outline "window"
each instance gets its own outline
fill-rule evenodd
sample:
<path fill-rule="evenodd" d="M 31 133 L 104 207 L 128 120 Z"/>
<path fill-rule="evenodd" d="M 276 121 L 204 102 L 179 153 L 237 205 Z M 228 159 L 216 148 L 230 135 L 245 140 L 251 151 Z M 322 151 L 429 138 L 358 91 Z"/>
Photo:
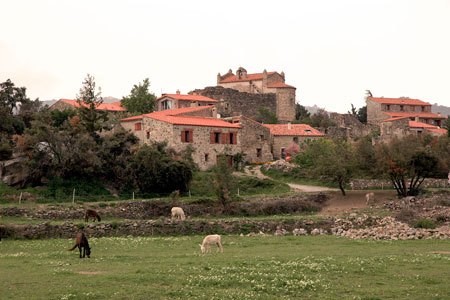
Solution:
<path fill-rule="evenodd" d="M 305 129 L 305 132 L 310 133 L 313 131 L 309 129 Z"/>
<path fill-rule="evenodd" d="M 205 162 L 209 161 L 209 153 L 205 153 L 204 156 Z"/>
<path fill-rule="evenodd" d="M 147 129 L 146 134 L 146 138 L 149 139 L 150 139 L 150 133 Z"/>
<path fill-rule="evenodd" d="M 231 132 L 229 134 L 229 144 L 235 144 L 236 142 L 235 137 L 235 133 Z"/>
<path fill-rule="evenodd" d="M 405 111 L 405 106 L 404 105 L 400 105 L 400 109 L 401 111 Z"/>
<path fill-rule="evenodd" d="M 172 109 L 172 100 L 165 100 L 161 102 L 161 106 L 162 110 L 165 110 Z"/>
<path fill-rule="evenodd" d="M 285 151 L 284 153 L 285 149 L 286 148 L 281 148 L 281 158 L 284 159 L 285 157 Z"/>
<path fill-rule="evenodd" d="M 415 106 L 411 105 L 410 107 L 410 111 L 415 111 Z"/>
<path fill-rule="evenodd" d="M 390 109 L 390 105 L 386 105 L 386 110 L 389 111 Z"/>
<path fill-rule="evenodd" d="M 426 110 L 425 106 L 422 106 L 421 109 L 422 112 L 425 112 Z"/>
<path fill-rule="evenodd" d="M 255 149 L 257 150 L 256 153 L 257 151 L 256 156 L 259 158 L 263 157 L 262 156 L 262 149 L 260 148 Z"/>
<path fill-rule="evenodd" d="M 193 141 L 193 130 L 191 129 L 183 129 L 185 130 L 181 131 L 181 141 L 184 143 L 192 143 Z"/>
<path fill-rule="evenodd" d="M 220 142 L 220 133 L 218 132 L 214 132 L 214 143 L 219 144 Z"/>
<path fill-rule="evenodd" d="M 134 124 L 135 126 L 135 131 L 140 131 L 142 128 L 142 123 L 138 122 L 140 123 L 136 123 Z"/>
<path fill-rule="evenodd" d="M 294 143 L 298 143 L 298 137 L 293 137 L 293 141 Z M 305 129 L 305 131 L 306 131 L 306 130 Z"/>

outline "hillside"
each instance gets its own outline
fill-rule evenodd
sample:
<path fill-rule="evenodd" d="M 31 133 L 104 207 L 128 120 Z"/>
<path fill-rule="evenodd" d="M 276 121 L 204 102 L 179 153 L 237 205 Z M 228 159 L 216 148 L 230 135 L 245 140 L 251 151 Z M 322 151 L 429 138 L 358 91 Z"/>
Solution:
<path fill-rule="evenodd" d="M 441 115 L 446 116 L 450 116 L 450 107 L 441 105 L 439 105 L 436 103 L 432 105 L 432 112 L 435 113 L 441 113 Z"/>

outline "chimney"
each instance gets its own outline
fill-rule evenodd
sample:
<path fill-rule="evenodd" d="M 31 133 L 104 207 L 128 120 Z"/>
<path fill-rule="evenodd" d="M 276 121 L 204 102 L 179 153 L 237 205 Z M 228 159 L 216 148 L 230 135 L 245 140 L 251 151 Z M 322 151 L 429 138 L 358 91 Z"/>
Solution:
<path fill-rule="evenodd" d="M 438 116 L 441 116 L 441 112 L 437 112 Z"/>
<path fill-rule="evenodd" d="M 291 130 L 292 129 L 291 122 L 288 122 L 287 126 L 288 124 L 288 130 Z"/>
<path fill-rule="evenodd" d="M 179 95 L 180 95 L 180 91 L 181 90 L 177 89 L 176 94 Z"/>
<path fill-rule="evenodd" d="M 419 116 L 415 116 L 415 121 L 418 122 L 419 122 Z"/>

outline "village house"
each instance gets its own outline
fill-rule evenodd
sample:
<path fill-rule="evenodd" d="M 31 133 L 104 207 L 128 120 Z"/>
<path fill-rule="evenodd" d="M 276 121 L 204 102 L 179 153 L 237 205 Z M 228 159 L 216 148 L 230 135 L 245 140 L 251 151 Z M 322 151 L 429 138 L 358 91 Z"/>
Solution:
<path fill-rule="evenodd" d="M 206 97 L 199 95 L 186 95 L 180 94 L 180 91 L 177 91 L 176 94 L 162 94 L 162 96 L 156 99 L 155 104 L 155 111 L 161 111 L 170 109 L 191 107 L 204 106 L 214 105 L 219 101 Z"/>
<path fill-rule="evenodd" d="M 265 70 L 261 73 L 248 74 L 244 68 L 240 67 L 235 74 L 230 70 L 224 75 L 217 74 L 217 86 L 236 90 L 243 93 L 258 94 L 275 94 L 275 113 L 280 123 L 286 123 L 292 121 L 295 117 L 296 88 L 285 83 L 285 76 L 284 72 L 268 72 Z M 258 106 L 252 108 L 257 110 Z"/>
<path fill-rule="evenodd" d="M 388 139 L 394 137 L 401 137 L 411 133 L 420 134 L 426 132 L 435 135 L 445 134 L 447 130 L 440 128 L 445 117 L 440 114 L 431 113 L 431 104 L 418 99 L 402 98 L 393 98 L 373 97 L 371 96 L 366 98 L 367 110 L 367 118 L 368 124 L 376 125 L 380 127 L 380 134 L 383 139 Z"/>
<path fill-rule="evenodd" d="M 120 124 L 127 130 L 133 133 L 138 137 L 141 144 L 149 144 L 155 142 L 166 142 L 169 147 L 180 153 L 190 145 L 194 151 L 193 159 L 202 171 L 217 165 L 217 155 L 228 154 L 230 165 L 232 156 L 243 151 L 246 155 L 243 159 L 254 161 L 267 161 L 273 159 L 270 150 L 270 132 L 260 124 L 244 117 L 237 117 L 228 121 L 217 118 L 216 106 L 197 106 L 193 107 L 180 108 L 160 111 L 122 119 Z M 252 136 L 262 139 L 251 146 L 248 141 L 252 141 Z M 242 137 L 244 132 L 246 136 Z"/>
<path fill-rule="evenodd" d="M 289 123 L 287 124 L 264 124 L 264 126 L 270 129 L 271 134 L 273 138 L 273 155 L 275 159 L 285 158 L 288 150 L 292 152 L 296 152 L 300 151 L 300 147 L 301 143 L 315 139 L 322 138 L 326 135 L 321 132 L 306 124 L 293 124 Z"/>
<path fill-rule="evenodd" d="M 62 110 L 60 111 L 67 109 L 76 109 L 80 107 L 80 106 L 77 100 L 64 99 L 60 99 L 48 108 L 51 110 Z M 121 101 L 116 101 L 118 102 L 110 103 L 102 103 L 96 108 L 99 110 L 116 113 L 114 112 L 123 112 L 127 111 L 127 109 L 121 106 Z"/>

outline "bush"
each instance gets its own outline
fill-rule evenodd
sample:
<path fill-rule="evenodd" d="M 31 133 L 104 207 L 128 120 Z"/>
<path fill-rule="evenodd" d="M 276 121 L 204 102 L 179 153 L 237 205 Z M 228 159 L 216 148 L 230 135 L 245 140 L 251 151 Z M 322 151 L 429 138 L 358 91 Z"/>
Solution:
<path fill-rule="evenodd" d="M 83 230 L 85 228 L 85 224 L 83 223 L 77 223 L 76 225 L 78 229 Z"/>
<path fill-rule="evenodd" d="M 434 221 L 429 219 L 421 219 L 415 223 L 414 226 L 416 228 L 427 228 L 432 229 L 436 228 L 436 225 Z"/>
<path fill-rule="evenodd" d="M 114 221 L 111 223 L 111 227 L 114 229 L 117 229 L 119 225 L 120 224 L 116 221 Z"/>
<path fill-rule="evenodd" d="M 46 189 L 41 192 L 42 196 L 59 200 L 64 199 L 71 199 L 73 194 L 73 190 L 75 189 L 75 197 L 107 196 L 111 193 L 103 187 L 101 183 L 94 179 L 89 178 L 79 178 L 63 179 L 59 177 L 54 177 L 48 184 Z"/>

